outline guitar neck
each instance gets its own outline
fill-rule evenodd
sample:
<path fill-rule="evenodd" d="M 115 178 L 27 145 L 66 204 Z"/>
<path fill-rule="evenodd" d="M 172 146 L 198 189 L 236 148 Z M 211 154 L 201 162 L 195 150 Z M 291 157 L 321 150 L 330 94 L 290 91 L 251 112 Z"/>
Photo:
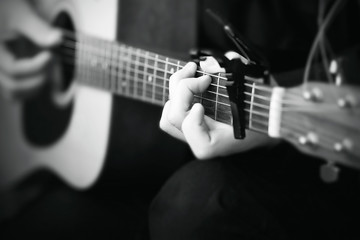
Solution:
<path fill-rule="evenodd" d="M 157 105 L 163 106 L 168 99 L 169 93 L 169 79 L 172 74 L 185 66 L 186 62 L 161 55 L 155 53 L 132 47 L 122 43 L 102 40 L 83 35 L 77 36 L 77 42 L 67 40 L 64 44 L 67 52 L 65 56 L 70 61 L 75 61 L 77 77 L 78 83 L 111 92 L 112 94 L 134 99 Z M 205 109 L 205 115 L 218 121 L 227 124 L 232 125 L 232 116 L 229 98 L 225 84 L 227 80 L 223 73 L 211 74 L 206 73 L 198 69 L 196 75 L 209 75 L 212 79 L 211 85 L 204 93 L 195 95 L 194 102 L 202 103 Z M 246 125 L 247 129 L 263 133 L 268 135 L 270 101 L 272 93 L 271 87 L 261 86 L 251 81 L 245 82 L 245 103 Z M 68 57 L 75 56 L 72 60 Z"/>

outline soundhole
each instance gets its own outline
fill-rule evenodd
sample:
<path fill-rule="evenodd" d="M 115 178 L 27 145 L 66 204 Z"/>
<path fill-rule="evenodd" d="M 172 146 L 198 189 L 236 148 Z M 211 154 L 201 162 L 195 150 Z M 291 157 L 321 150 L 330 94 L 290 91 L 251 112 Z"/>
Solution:
<path fill-rule="evenodd" d="M 74 78 L 75 70 L 75 45 L 76 39 L 74 34 L 75 28 L 68 13 L 62 12 L 57 17 L 54 22 L 54 26 L 58 27 L 64 30 L 64 35 L 62 43 L 57 47 L 53 51 L 54 58 L 46 70 L 46 83 L 36 96 L 25 101 L 24 106 L 23 128 L 25 137 L 30 144 L 40 147 L 45 147 L 56 143 L 65 133 L 70 123 L 73 110 L 73 103 L 72 99 L 61 104 L 56 100 L 68 94 Z"/>

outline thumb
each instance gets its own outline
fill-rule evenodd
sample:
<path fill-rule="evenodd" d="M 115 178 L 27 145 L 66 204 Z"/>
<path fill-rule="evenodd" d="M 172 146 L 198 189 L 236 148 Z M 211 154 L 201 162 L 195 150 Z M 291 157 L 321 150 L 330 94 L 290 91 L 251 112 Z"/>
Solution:
<path fill-rule="evenodd" d="M 207 159 L 212 154 L 211 143 L 211 139 L 208 126 L 206 124 L 204 118 L 204 109 L 202 105 L 196 102 L 192 108 L 187 116 L 184 120 L 182 125 L 182 129 L 184 136 L 186 139 L 196 157 L 200 159 Z"/>
<path fill-rule="evenodd" d="M 43 19 L 29 6 L 23 13 L 19 18 L 17 22 L 18 23 L 16 27 L 18 31 L 27 37 L 35 43 L 41 47 L 50 47 L 55 45 L 61 42 L 62 35 L 61 31 L 53 27 Z"/>

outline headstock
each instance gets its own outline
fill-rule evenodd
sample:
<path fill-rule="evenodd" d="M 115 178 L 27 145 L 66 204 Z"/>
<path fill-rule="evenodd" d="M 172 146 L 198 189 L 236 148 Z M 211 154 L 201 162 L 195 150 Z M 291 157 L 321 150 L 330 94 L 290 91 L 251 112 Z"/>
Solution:
<path fill-rule="evenodd" d="M 360 88 L 355 86 L 348 85 L 338 86 L 321 83 L 308 83 L 299 87 L 287 89 L 282 102 L 281 129 L 281 136 L 285 139 L 289 141 L 300 150 L 308 154 L 320 157 L 327 161 L 327 166 L 323 169 L 333 169 L 335 175 L 329 177 L 331 178 L 336 177 L 336 168 L 331 168 L 337 163 L 360 169 Z"/>

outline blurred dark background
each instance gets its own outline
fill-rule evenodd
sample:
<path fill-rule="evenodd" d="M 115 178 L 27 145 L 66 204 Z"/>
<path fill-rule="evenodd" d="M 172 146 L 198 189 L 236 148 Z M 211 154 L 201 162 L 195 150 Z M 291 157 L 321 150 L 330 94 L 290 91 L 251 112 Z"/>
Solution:
<path fill-rule="evenodd" d="M 70 237 L 99 237 L 107 239 L 147 239 L 147 211 L 152 199 L 169 176 L 188 161 L 192 161 L 192 154 L 187 145 L 170 137 L 158 128 L 162 108 L 119 97 L 114 97 L 114 103 L 112 112 L 110 142 L 104 169 L 95 186 L 85 191 L 77 191 L 70 188 L 57 178 L 46 171 L 37 173 L 21 185 L 9 196 L 0 196 L 6 200 L 24 203 L 9 209 L 0 222 L 0 239 L 14 239 L 26 236 L 59 239 Z M 120 0 L 118 40 L 127 44 L 152 51 L 185 61 L 189 60 L 189 50 L 196 47 L 216 49 L 224 52 L 234 47 L 225 36 L 220 27 L 210 20 L 203 10 L 207 8 L 215 9 L 220 13 L 224 14 L 231 23 L 239 28 L 248 39 L 272 63 L 270 67 L 275 73 L 300 68 L 304 65 L 313 37 L 317 29 L 316 23 L 317 1 L 282 1 L 274 1 L 266 7 L 258 7 L 258 1 L 238 1 L 184 0 L 180 1 L 170 0 Z M 334 35 L 335 46 L 346 46 L 358 40 L 358 33 L 349 28 L 336 28 Z M 344 11 L 342 21 L 358 22 L 358 7 L 355 1 L 350 2 L 355 6 L 350 13 Z M 253 8 L 257 10 L 256 14 L 247 10 Z M 353 36 L 347 39 L 337 36 Z M 342 26 L 347 24 L 335 22 Z"/>

